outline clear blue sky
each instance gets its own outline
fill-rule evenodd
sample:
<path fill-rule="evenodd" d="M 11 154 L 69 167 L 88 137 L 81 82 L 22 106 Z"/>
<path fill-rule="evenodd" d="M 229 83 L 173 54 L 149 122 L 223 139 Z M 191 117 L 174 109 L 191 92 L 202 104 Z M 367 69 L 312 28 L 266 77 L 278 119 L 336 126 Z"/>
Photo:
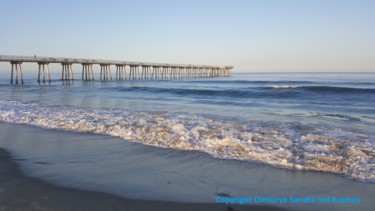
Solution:
<path fill-rule="evenodd" d="M 236 71 L 375 71 L 375 0 L 211 0 L 132 0 L 128 1 L 122 0 L 85 1 L 73 0 L 0 0 L 0 54 L 13 55 L 30 55 L 67 57 L 113 59 L 135 61 L 194 64 L 234 65 Z M 4 70 L 4 63 L 0 66 Z"/>

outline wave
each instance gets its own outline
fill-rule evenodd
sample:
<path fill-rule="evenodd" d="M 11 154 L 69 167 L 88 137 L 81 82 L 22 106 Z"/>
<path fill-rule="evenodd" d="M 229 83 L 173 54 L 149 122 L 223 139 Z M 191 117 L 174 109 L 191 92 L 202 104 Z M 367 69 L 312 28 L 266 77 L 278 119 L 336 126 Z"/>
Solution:
<path fill-rule="evenodd" d="M 140 87 L 136 86 L 132 87 L 124 87 L 108 88 L 115 91 L 124 92 L 143 92 L 159 94 L 161 93 L 179 95 L 186 96 L 190 96 L 227 97 L 235 98 L 252 97 L 286 97 L 290 97 L 299 96 L 306 97 L 306 93 L 329 94 L 375 94 L 375 89 L 367 88 L 340 87 L 328 86 L 309 86 L 287 85 L 274 85 L 270 86 L 251 87 L 243 88 L 236 88 L 214 89 L 202 88 L 198 89 L 194 88 L 173 88 L 151 87 Z"/>
<path fill-rule="evenodd" d="M 373 94 L 375 93 L 375 89 L 371 88 L 361 88 L 347 87 L 343 87 L 325 86 L 305 86 L 300 88 L 309 91 L 324 93 L 328 92 L 335 93 L 358 93 L 369 94 Z"/>
<path fill-rule="evenodd" d="M 353 93 L 351 92 L 358 93 L 374 93 L 375 91 L 375 89 L 371 88 L 360 88 L 350 87 L 330 86 L 303 86 L 285 85 L 281 85 L 279 86 L 268 86 L 263 88 L 268 89 L 295 89 L 308 91 L 315 92 L 323 92 L 342 93 Z"/>
<path fill-rule="evenodd" d="M 242 94 L 249 94 L 248 90 L 232 89 L 226 89 L 222 90 L 218 89 L 200 89 L 178 88 L 171 88 L 149 87 L 121 87 L 119 88 L 112 88 L 110 89 L 115 89 L 116 91 L 127 92 L 139 92 L 158 93 L 156 94 L 163 93 L 167 93 L 177 95 L 181 95 L 186 96 L 191 95 L 212 96 L 221 96 L 236 97 L 240 97 L 244 95 Z"/>
<path fill-rule="evenodd" d="M 249 80 L 209 80 L 205 79 L 207 80 L 188 81 L 181 81 L 183 82 L 190 83 L 194 83 L 213 84 L 255 84 L 297 84 L 312 84 L 315 82 L 309 81 L 294 81 L 286 80 L 274 81 L 256 80 L 253 81 Z"/>
<path fill-rule="evenodd" d="M 205 152 L 217 158 L 232 159 L 262 163 L 284 168 L 299 170 L 310 170 L 334 173 L 367 182 L 375 183 L 375 138 L 371 135 L 363 132 L 325 126 L 307 125 L 271 122 L 235 122 L 231 120 L 221 120 L 207 117 L 183 114 L 176 114 L 144 112 L 133 112 L 121 110 L 100 110 L 61 106 L 46 106 L 38 104 L 29 104 L 12 101 L 0 101 L 0 121 L 4 122 L 37 126 L 45 128 L 91 133 L 104 134 L 119 137 L 129 141 L 160 147 L 184 150 L 192 150 Z"/>
<path fill-rule="evenodd" d="M 186 80 L 178 81 L 178 83 L 199 84 L 220 84 L 236 85 L 234 84 L 243 85 L 241 84 L 250 85 L 282 85 L 286 84 L 293 85 L 309 85 L 320 84 L 321 82 L 314 81 L 298 80 L 279 80 L 275 81 L 269 80 L 237 80 L 217 80 L 213 79 L 211 80 L 209 79 L 201 80 L 197 79 L 199 80 Z M 349 85 L 356 86 L 374 86 L 375 82 L 355 82 L 351 81 L 345 82 L 337 82 L 333 81 L 328 83 L 332 85 L 337 86 L 344 87 Z M 176 83 L 176 81 L 167 81 L 165 82 L 172 83 Z"/>
<path fill-rule="evenodd" d="M 298 87 L 299 86 L 285 85 L 281 85 L 277 86 L 272 86 L 269 88 L 278 89 L 293 89 Z"/>

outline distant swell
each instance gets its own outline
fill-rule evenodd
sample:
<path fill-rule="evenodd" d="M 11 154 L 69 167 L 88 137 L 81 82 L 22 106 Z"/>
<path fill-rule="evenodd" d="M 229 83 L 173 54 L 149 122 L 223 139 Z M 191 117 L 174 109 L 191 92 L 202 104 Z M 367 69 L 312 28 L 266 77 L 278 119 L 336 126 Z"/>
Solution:
<path fill-rule="evenodd" d="M 196 89 L 174 88 L 169 88 L 147 87 L 131 87 L 127 88 L 124 87 L 120 88 L 114 88 L 115 90 L 123 92 L 145 92 L 158 94 L 162 93 L 166 93 L 170 94 L 188 96 L 188 95 L 209 96 L 219 96 L 236 97 L 236 96 L 240 97 L 246 95 L 250 93 L 249 90 L 228 89 L 224 90 L 204 89 Z"/>
<path fill-rule="evenodd" d="M 320 86 L 308 86 L 286 85 L 272 85 L 270 86 L 253 87 L 230 89 L 210 89 L 178 88 L 171 88 L 149 87 L 124 87 L 110 88 L 115 91 L 126 92 L 143 92 L 159 94 L 161 93 L 179 95 L 187 96 L 191 96 L 196 95 L 196 96 L 225 97 L 241 97 L 239 98 L 248 97 L 254 97 L 258 96 L 267 97 L 267 95 L 275 96 L 280 95 L 284 96 L 288 94 L 292 94 L 294 95 L 299 94 L 304 97 L 306 93 L 331 94 L 375 94 L 375 89 L 356 88 L 346 87 Z"/>
<path fill-rule="evenodd" d="M 250 85 L 254 84 L 258 85 L 267 84 L 311 84 L 315 82 L 307 81 L 289 81 L 285 80 L 275 81 L 254 80 L 255 81 L 247 80 L 205 80 L 203 81 L 194 81 L 193 83 L 212 84 L 246 84 Z M 188 83 L 191 83 L 191 81 L 186 81 Z M 181 81 L 181 82 L 185 82 L 185 81 Z"/>
<path fill-rule="evenodd" d="M 325 93 L 325 92 L 340 93 L 368 93 L 373 94 L 375 93 L 375 89 L 365 88 L 360 88 L 342 87 L 324 86 L 306 86 L 302 87 L 299 88 L 301 88 L 308 91 L 318 92 Z"/>
<path fill-rule="evenodd" d="M 195 150 L 204 152 L 218 158 L 232 159 L 257 162 L 290 169 L 322 171 L 334 173 L 367 182 L 375 183 L 375 140 L 372 135 L 361 132 L 325 126 L 261 122 L 243 122 L 239 123 L 227 120 L 220 120 L 192 115 L 162 114 L 143 112 L 132 112 L 121 110 L 104 110 L 86 109 L 62 106 L 45 106 L 38 104 L 28 104 L 11 101 L 0 101 L 0 122 L 4 122 L 37 126 L 47 128 L 90 133 L 105 134 L 122 138 L 129 141 L 160 147 L 184 150 Z"/>

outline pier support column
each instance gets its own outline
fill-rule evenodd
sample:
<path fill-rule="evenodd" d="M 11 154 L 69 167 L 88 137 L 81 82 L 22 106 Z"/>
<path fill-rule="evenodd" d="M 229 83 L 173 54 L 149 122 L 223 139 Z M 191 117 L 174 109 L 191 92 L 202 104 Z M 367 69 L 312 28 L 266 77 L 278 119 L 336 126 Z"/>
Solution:
<path fill-rule="evenodd" d="M 152 72 L 151 79 L 156 79 L 157 73 L 157 67 L 155 66 L 152 67 Z"/>
<path fill-rule="evenodd" d="M 93 64 L 91 63 L 82 63 L 82 80 L 94 80 L 94 75 L 92 67 Z"/>
<path fill-rule="evenodd" d="M 147 73 L 148 71 L 148 79 L 151 79 L 152 71 L 152 67 L 150 66 L 149 65 L 148 69 Z"/>
<path fill-rule="evenodd" d="M 151 66 L 147 66 L 143 65 L 141 66 L 142 70 L 141 75 L 141 79 L 150 79 L 151 77 L 151 70 L 150 72 Z"/>
<path fill-rule="evenodd" d="M 130 65 L 129 79 L 129 80 L 134 79 L 134 66 Z"/>
<path fill-rule="evenodd" d="M 159 66 L 153 66 L 152 69 L 152 74 L 151 79 L 159 79 L 160 75 L 160 71 L 161 67 Z"/>
<path fill-rule="evenodd" d="M 152 66 L 148 66 L 147 69 L 147 79 L 151 79 L 154 74 L 153 69 L 153 67 Z"/>
<path fill-rule="evenodd" d="M 135 70 L 134 68 L 135 72 L 135 79 L 139 80 L 140 78 L 140 73 L 139 66 L 135 66 Z"/>
<path fill-rule="evenodd" d="M 125 67 L 127 65 L 116 65 L 116 79 L 123 80 L 127 79 L 126 78 L 126 74 Z"/>
<path fill-rule="evenodd" d="M 49 67 L 49 63 L 47 62 L 38 62 L 39 69 L 38 74 L 38 83 L 40 83 L 41 79 L 41 71 L 43 71 L 43 81 L 45 84 L 46 80 L 46 73 L 47 75 L 49 84 L 51 81 Z"/>
<path fill-rule="evenodd" d="M 229 78 L 230 74 L 230 68 L 227 68 L 226 71 L 226 76 L 228 76 Z"/>
<path fill-rule="evenodd" d="M 156 66 L 152 66 L 151 80 L 152 78 L 153 80 L 156 76 L 157 67 Z"/>
<path fill-rule="evenodd" d="M 19 82 L 18 78 L 20 77 L 21 84 L 25 83 L 23 81 L 23 75 L 21 66 L 22 62 L 12 62 L 14 61 L 10 62 L 12 66 L 11 69 L 11 78 L 10 83 L 13 84 L 14 71 L 15 73 L 15 81 L 17 85 Z"/>
<path fill-rule="evenodd" d="M 190 66 L 188 69 L 189 79 L 193 78 L 193 70 Z"/>
<path fill-rule="evenodd" d="M 182 77 L 182 73 L 184 70 L 184 68 L 180 67 L 178 67 L 177 70 L 177 76 L 176 74 L 177 78 L 177 79 L 181 79 Z"/>
<path fill-rule="evenodd" d="M 135 66 L 134 70 L 135 72 L 134 77 L 135 75 L 135 80 L 139 80 L 140 78 L 140 70 L 139 66 Z"/>
<path fill-rule="evenodd" d="M 168 69 L 168 67 L 167 66 L 163 66 L 162 68 L 161 79 L 167 79 Z"/>
<path fill-rule="evenodd" d="M 166 79 L 170 79 L 171 66 L 170 68 L 169 66 L 164 69 L 166 70 L 164 78 Z"/>
<path fill-rule="evenodd" d="M 137 65 L 130 65 L 130 68 L 129 79 L 135 80 L 138 79 L 139 73 L 139 66 Z"/>
<path fill-rule="evenodd" d="M 62 65 L 62 78 L 60 79 L 65 80 L 74 80 L 74 77 L 72 69 L 72 63 L 61 63 Z"/>
<path fill-rule="evenodd" d="M 108 64 L 100 64 L 101 69 L 100 70 L 100 80 L 112 80 L 112 75 L 110 67 L 112 65 Z"/>
<path fill-rule="evenodd" d="M 121 66 L 116 65 L 116 78 L 114 79 L 118 80 L 116 79 L 120 79 L 120 72 L 119 74 L 120 70 L 119 71 L 120 67 Z"/>
<path fill-rule="evenodd" d="M 106 65 L 102 64 L 100 64 L 100 80 L 104 80 L 102 79 L 106 80 L 106 73 L 105 68 L 106 70 Z"/>
<path fill-rule="evenodd" d="M 187 79 L 191 78 L 190 77 L 191 68 L 189 67 L 185 68 L 185 72 L 184 70 L 185 74 L 185 78 Z"/>
<path fill-rule="evenodd" d="M 172 79 L 172 71 L 173 67 L 169 67 L 167 73 L 166 77 L 169 79 Z"/>
<path fill-rule="evenodd" d="M 140 79 L 147 79 L 148 67 L 147 66 L 143 66 L 143 65 L 140 67 L 141 69 Z"/>
<path fill-rule="evenodd" d="M 94 74 L 93 71 L 93 67 L 92 69 L 93 65 L 94 64 L 89 64 L 89 70 L 91 74 L 91 80 L 95 80 Z M 74 81 L 74 78 L 73 79 Z"/>
<path fill-rule="evenodd" d="M 110 78 L 109 76 L 109 80 L 112 80 L 112 75 L 110 66 L 112 65 L 108 64 L 107 66 L 107 70 L 109 74 Z"/>
<path fill-rule="evenodd" d="M 186 79 L 187 77 L 188 79 L 188 74 L 189 68 L 181 68 L 183 69 L 179 68 L 182 70 L 182 78 Z"/>
<path fill-rule="evenodd" d="M 122 74 L 123 80 L 126 80 L 126 65 L 123 65 L 122 68 Z"/>
<path fill-rule="evenodd" d="M 149 80 L 150 79 L 152 74 L 154 74 L 151 69 L 154 67 L 148 67 L 147 70 Z"/>
<path fill-rule="evenodd" d="M 171 67 L 170 70 L 169 79 L 175 79 L 175 77 L 176 67 Z"/>
<path fill-rule="evenodd" d="M 157 79 L 161 79 L 162 66 L 158 66 L 157 69 Z"/>

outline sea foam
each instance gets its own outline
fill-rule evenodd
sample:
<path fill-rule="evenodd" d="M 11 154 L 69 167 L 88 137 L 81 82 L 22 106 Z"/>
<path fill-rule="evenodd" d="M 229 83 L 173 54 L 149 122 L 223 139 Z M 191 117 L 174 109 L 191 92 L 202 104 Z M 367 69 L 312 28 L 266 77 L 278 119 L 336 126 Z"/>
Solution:
<path fill-rule="evenodd" d="M 300 170 L 310 170 L 336 173 L 351 178 L 371 183 L 375 182 L 375 140 L 373 135 L 358 131 L 350 131 L 340 128 L 333 128 L 328 126 L 302 125 L 288 123 L 266 122 L 237 122 L 233 121 L 194 115 L 144 112 L 132 112 L 124 110 L 104 110 L 86 109 L 69 106 L 46 106 L 38 104 L 29 104 L 12 101 L 0 101 L 0 121 L 4 122 L 37 126 L 45 128 L 91 133 L 104 134 L 122 138 L 128 141 L 140 143 L 153 146 L 183 150 L 196 150 L 205 152 L 217 158 L 232 159 L 262 163 L 284 168 Z"/>

